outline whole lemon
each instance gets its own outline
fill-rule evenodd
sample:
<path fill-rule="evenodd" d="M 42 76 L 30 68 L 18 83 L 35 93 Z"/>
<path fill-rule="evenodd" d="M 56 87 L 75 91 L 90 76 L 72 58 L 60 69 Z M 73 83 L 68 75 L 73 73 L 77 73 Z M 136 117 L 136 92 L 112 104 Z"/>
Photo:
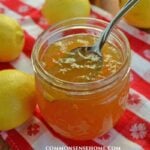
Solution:
<path fill-rule="evenodd" d="M 150 0 L 140 0 L 137 4 L 137 5 L 132 8 L 126 15 L 125 18 L 128 23 L 134 26 L 141 28 L 150 28 L 150 15 L 149 10 L 150 12 L 149 8 L 150 10 Z M 128 0 L 120 0 L 120 6 L 122 7 L 127 1 Z"/>
<path fill-rule="evenodd" d="M 75 17 L 85 17 L 89 16 L 90 12 L 90 4 L 89 0 L 46 0 L 42 8 L 42 12 L 43 14 L 50 24 L 56 23 L 63 20 Z"/>
<path fill-rule="evenodd" d="M 24 45 L 24 33 L 21 27 L 17 21 L 12 18 L 9 17 L 3 14 L 0 14 L 0 62 L 8 62 L 13 60 L 17 58 L 22 50 Z"/>
<path fill-rule="evenodd" d="M 11 70 L 6 70 L 0 71 L 0 130 L 8 130 L 16 127 L 20 125 L 30 118 L 32 115 L 36 104 L 35 97 L 35 85 L 33 76 L 30 75 L 14 69 L 9 69 Z"/>

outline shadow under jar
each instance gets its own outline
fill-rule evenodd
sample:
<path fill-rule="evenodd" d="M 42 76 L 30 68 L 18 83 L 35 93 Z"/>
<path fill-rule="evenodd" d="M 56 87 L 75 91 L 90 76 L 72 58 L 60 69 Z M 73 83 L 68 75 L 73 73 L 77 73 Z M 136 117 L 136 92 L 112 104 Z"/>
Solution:
<path fill-rule="evenodd" d="M 32 61 L 35 73 L 36 85 L 36 90 L 39 108 L 44 118 L 53 130 L 65 137 L 76 140 L 88 140 L 104 134 L 110 130 L 117 122 L 125 110 L 126 101 L 128 96 L 129 86 L 130 58 L 130 49 L 128 41 L 124 34 L 116 28 L 112 32 L 102 50 L 103 58 L 103 62 L 99 63 L 96 58 L 91 55 L 88 59 L 80 56 L 79 54 L 73 51 L 74 48 L 82 46 L 89 46 L 95 43 L 97 38 L 106 26 L 108 22 L 106 22 L 92 18 L 74 18 L 54 25 L 41 34 L 35 43 L 32 55 Z"/>

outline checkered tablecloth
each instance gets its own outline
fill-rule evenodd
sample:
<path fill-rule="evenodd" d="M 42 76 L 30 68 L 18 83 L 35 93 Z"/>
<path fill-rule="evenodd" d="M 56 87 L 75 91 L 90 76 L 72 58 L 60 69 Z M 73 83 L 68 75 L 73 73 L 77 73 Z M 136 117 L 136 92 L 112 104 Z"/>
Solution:
<path fill-rule="evenodd" d="M 150 34 L 138 29 L 128 25 L 123 21 L 121 21 L 118 26 L 125 33 L 129 40 L 131 45 L 132 51 L 132 61 L 131 68 L 132 66 L 131 77 L 131 83 L 130 94 L 127 102 L 128 104 L 127 108 L 124 114 L 116 126 L 106 134 L 102 136 L 89 141 L 75 141 L 67 139 L 62 137 L 56 133 L 49 127 L 40 114 L 38 110 L 35 113 L 31 120 L 30 120 L 21 126 L 15 129 L 5 132 L 0 132 L 0 138 L 4 140 L 4 143 L 9 145 L 10 149 L 15 150 L 49 150 L 48 148 L 56 147 L 75 146 L 79 148 L 86 146 L 92 147 L 96 147 L 108 149 L 112 146 L 111 148 L 116 147 L 116 150 L 150 150 Z M 8 63 L 0 63 L 0 70 L 11 68 L 15 68 L 29 73 L 33 73 L 30 57 L 33 45 L 36 39 L 40 33 L 48 27 L 48 25 L 46 21 L 42 15 L 40 9 L 44 1 L 45 0 L 0 0 L 0 13 L 3 13 L 16 19 L 21 25 L 24 30 L 25 38 L 25 45 L 23 51 L 18 59 L 12 62 Z M 110 20 L 112 16 L 103 10 L 92 5 L 91 17 L 99 18 L 106 20 Z M 0 149 L 5 150 L 2 148 L 4 144 L 0 143 Z"/>

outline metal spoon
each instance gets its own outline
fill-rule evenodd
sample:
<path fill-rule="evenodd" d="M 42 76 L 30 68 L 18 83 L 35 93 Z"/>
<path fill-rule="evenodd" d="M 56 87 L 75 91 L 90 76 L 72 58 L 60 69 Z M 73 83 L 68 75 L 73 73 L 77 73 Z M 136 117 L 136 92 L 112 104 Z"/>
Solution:
<path fill-rule="evenodd" d="M 121 18 L 123 16 L 127 13 L 127 11 L 133 7 L 139 0 L 128 0 L 128 1 L 121 9 L 111 21 L 100 35 L 100 36 L 97 41 L 93 46 L 89 47 L 79 47 L 73 50 L 77 50 L 79 53 L 79 55 L 85 58 L 86 57 L 90 54 L 93 53 L 97 55 L 98 57 L 99 55 L 99 58 L 102 62 L 102 55 L 101 51 L 104 44 L 113 28 Z"/>

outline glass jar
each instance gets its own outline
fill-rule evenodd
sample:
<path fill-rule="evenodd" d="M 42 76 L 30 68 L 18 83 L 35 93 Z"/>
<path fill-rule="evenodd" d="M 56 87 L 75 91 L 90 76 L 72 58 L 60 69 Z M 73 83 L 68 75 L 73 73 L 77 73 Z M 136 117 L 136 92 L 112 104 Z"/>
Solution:
<path fill-rule="evenodd" d="M 148 29 L 150 29 L 150 20 L 149 22 L 150 18 L 149 12 L 150 6 L 150 0 L 141 0 L 136 4 L 137 5 L 133 7 L 135 8 L 133 8 L 125 15 L 125 19 L 129 24 L 139 28 Z M 127 1 L 128 0 L 119 0 L 120 7 L 122 7 Z"/>
<path fill-rule="evenodd" d="M 124 112 L 129 90 L 129 83 L 130 61 L 130 49 L 128 41 L 124 34 L 116 28 L 114 29 L 108 39 L 109 43 L 113 44 L 121 53 L 122 59 L 122 64 L 120 69 L 112 75 L 100 80 L 82 83 L 66 81 L 58 78 L 54 75 L 48 72 L 43 66 L 40 61 L 41 56 L 43 57 L 49 46 L 56 42 L 68 37 L 68 39 L 76 35 L 88 35 L 98 37 L 108 23 L 101 20 L 96 19 L 92 18 L 75 18 L 60 23 L 52 26 L 39 36 L 34 46 L 32 57 L 32 61 L 35 73 L 37 97 L 39 107 L 43 116 L 47 122 L 55 131 L 61 135 L 71 139 L 80 140 L 88 140 L 94 138 L 107 132 L 115 125 Z M 52 49 L 51 53 L 55 52 Z"/>

